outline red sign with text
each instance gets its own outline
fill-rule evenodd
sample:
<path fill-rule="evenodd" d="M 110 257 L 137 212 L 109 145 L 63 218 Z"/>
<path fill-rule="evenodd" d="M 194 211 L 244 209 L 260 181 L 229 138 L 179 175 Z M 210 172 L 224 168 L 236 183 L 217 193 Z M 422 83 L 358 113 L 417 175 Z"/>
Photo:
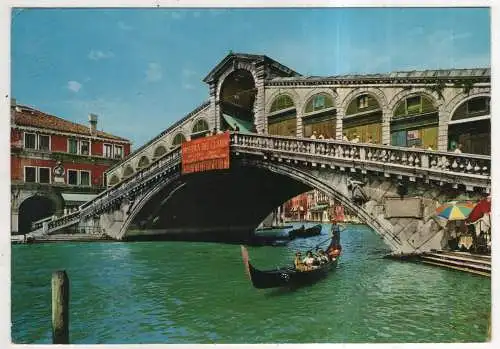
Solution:
<path fill-rule="evenodd" d="M 225 133 L 223 134 L 200 138 L 182 144 L 181 150 L 182 158 L 182 174 L 214 170 L 227 169 L 229 168 L 229 158 L 230 133 Z"/>

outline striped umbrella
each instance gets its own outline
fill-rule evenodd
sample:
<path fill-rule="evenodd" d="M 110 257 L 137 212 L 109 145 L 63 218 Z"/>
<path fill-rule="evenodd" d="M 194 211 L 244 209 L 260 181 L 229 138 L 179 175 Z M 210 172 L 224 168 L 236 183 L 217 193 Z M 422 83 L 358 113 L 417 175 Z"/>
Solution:
<path fill-rule="evenodd" d="M 453 201 L 447 203 L 440 206 L 436 209 L 436 215 L 441 218 L 449 220 L 465 220 L 469 215 L 473 209 L 476 203 L 470 202 L 463 202 Z"/>

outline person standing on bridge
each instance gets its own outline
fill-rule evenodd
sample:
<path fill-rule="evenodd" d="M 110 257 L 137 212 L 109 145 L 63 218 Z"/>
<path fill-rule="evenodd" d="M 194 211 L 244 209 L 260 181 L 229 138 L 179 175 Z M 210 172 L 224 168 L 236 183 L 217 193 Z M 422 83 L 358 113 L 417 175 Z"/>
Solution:
<path fill-rule="evenodd" d="M 460 144 L 457 144 L 456 149 L 455 147 L 454 153 L 458 153 L 458 154 L 462 153 L 462 144 L 458 143 Z"/>
<path fill-rule="evenodd" d="M 316 131 L 313 131 L 312 135 L 309 137 L 312 139 L 316 139 L 317 138 L 316 133 Z"/>

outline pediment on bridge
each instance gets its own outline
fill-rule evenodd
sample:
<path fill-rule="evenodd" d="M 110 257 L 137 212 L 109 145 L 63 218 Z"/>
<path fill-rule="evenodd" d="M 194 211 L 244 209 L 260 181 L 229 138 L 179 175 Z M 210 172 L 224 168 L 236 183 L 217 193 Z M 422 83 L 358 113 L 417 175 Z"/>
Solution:
<path fill-rule="evenodd" d="M 224 59 L 215 66 L 203 80 L 205 82 L 210 84 L 211 82 L 215 81 L 229 69 L 240 62 L 254 65 L 256 67 L 264 66 L 265 75 L 264 78 L 269 79 L 276 77 L 299 77 L 301 74 L 270 58 L 264 55 L 260 55 L 240 53 L 234 53 L 231 51 Z"/>

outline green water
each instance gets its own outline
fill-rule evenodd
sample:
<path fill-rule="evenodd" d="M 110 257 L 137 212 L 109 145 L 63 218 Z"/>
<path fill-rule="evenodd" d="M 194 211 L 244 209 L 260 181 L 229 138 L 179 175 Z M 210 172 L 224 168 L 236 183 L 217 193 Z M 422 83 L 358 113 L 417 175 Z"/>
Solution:
<path fill-rule="evenodd" d="M 208 243 L 160 242 L 118 243 L 67 243 L 12 246 L 12 340 L 16 343 L 51 343 L 51 272 L 65 268 L 71 281 L 70 343 L 102 344 L 123 343 L 229 343 L 388 342 L 485 342 L 491 300 L 489 278 L 427 266 L 393 261 L 380 258 L 389 251 L 378 236 L 367 227 L 352 226 L 342 235 L 343 255 L 338 269 L 316 284 L 293 291 L 253 289 L 245 274 L 239 246 Z M 286 247 L 257 247 L 249 249 L 251 260 L 259 268 L 275 267 L 290 261 L 296 248 L 323 240 L 325 235 L 312 238 L 295 240 Z"/>

